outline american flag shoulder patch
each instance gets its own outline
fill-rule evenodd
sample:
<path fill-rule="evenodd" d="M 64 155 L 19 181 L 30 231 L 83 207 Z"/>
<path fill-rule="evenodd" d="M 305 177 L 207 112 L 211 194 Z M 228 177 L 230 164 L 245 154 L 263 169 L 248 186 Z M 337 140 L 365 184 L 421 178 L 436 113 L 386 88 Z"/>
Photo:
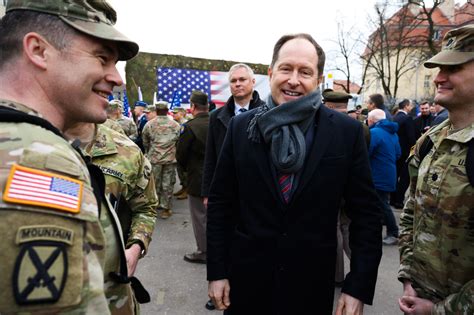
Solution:
<path fill-rule="evenodd" d="M 5 202 L 38 206 L 78 214 L 80 210 L 83 188 L 83 182 L 69 177 L 14 164 L 11 169 L 3 196 Z"/>

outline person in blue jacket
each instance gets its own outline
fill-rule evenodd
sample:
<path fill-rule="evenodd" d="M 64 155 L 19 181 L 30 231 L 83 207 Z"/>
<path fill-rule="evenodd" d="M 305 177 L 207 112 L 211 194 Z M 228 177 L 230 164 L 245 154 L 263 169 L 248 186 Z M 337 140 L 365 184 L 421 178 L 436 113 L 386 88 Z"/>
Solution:
<path fill-rule="evenodd" d="M 368 116 L 368 124 L 370 129 L 371 139 L 369 149 L 369 156 L 373 180 L 376 191 L 382 203 L 383 215 L 387 230 L 386 236 L 382 242 L 387 245 L 394 245 L 398 243 L 398 235 L 399 229 L 393 212 L 389 202 L 390 192 L 396 191 L 396 162 L 401 154 L 401 149 L 399 144 L 397 132 L 398 128 L 398 124 L 387 119 L 384 111 L 380 109 L 373 109 Z"/>

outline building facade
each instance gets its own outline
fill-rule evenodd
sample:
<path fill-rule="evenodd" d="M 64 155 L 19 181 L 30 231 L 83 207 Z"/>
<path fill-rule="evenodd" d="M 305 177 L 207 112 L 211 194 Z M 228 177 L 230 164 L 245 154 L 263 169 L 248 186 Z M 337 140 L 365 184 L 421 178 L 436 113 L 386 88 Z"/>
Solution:
<path fill-rule="evenodd" d="M 451 29 L 468 24 L 474 23 L 474 5 L 473 0 L 469 0 L 461 3 L 455 4 L 454 0 L 438 0 L 435 7 L 424 10 L 423 6 L 403 1 L 400 9 L 386 20 L 383 27 L 383 33 L 381 37 L 381 27 L 369 36 L 367 47 L 362 58 L 365 65 L 371 54 L 376 58 L 383 54 L 384 57 L 372 62 L 375 66 L 369 66 L 363 84 L 362 97 L 367 98 L 370 94 L 377 93 L 384 94 L 388 102 L 393 104 L 398 100 L 406 98 L 418 101 L 434 98 L 435 88 L 433 81 L 437 69 L 427 69 L 422 65 L 433 53 L 428 44 L 428 37 L 430 37 L 436 50 L 440 49 L 443 36 Z M 391 91 L 391 95 L 384 92 L 388 89 Z M 434 26 L 430 26 L 430 19 Z M 382 49 L 385 53 L 379 53 Z M 393 79 L 398 76 L 398 80 Z M 385 80 L 380 79 L 384 76 Z"/>

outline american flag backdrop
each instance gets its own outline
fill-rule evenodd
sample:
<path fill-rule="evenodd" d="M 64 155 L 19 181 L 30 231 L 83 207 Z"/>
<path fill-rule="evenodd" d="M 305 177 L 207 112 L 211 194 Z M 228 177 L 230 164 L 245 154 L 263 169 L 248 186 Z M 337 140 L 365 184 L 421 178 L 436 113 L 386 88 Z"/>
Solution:
<path fill-rule="evenodd" d="M 228 72 L 186 69 L 163 67 L 157 68 L 157 82 L 158 100 L 164 100 L 176 106 L 181 106 L 178 104 L 189 104 L 189 99 L 193 90 L 199 90 L 207 94 L 210 100 L 214 102 L 218 107 L 224 105 L 231 95 L 228 80 Z M 263 75 L 255 75 L 257 83 L 255 88 L 262 86 L 259 90 L 260 96 L 263 97 L 269 94 L 268 81 L 268 77 Z M 263 95 L 261 90 L 264 90 Z"/>

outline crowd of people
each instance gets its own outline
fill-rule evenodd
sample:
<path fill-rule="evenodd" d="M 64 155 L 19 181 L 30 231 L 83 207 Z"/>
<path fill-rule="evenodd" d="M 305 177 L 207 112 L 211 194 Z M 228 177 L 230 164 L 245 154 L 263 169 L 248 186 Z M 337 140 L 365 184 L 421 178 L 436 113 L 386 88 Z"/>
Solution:
<path fill-rule="evenodd" d="M 85 314 L 140 314 L 140 304 L 150 302 L 150 295 L 134 275 L 140 259 L 147 254 L 157 218 L 165 220 L 173 215 L 173 197 L 187 199 L 196 243 L 196 251 L 182 254 L 185 262 L 206 264 L 209 301 L 204 305 L 209 309 L 223 310 L 225 314 L 333 314 L 334 287 L 342 287 L 336 302 L 335 315 L 364 314 L 364 304 L 372 304 L 383 245 L 399 245 L 400 263 L 398 278 L 403 288 L 398 307 L 404 314 L 474 314 L 474 91 L 474 24 L 447 32 L 440 52 L 424 63 L 426 68 L 440 68 L 434 80 L 437 90 L 433 102 L 423 100 L 416 111 L 412 101 L 404 98 L 391 112 L 382 94 L 371 94 L 366 101 L 367 115 L 362 115 L 362 107 L 348 108 L 349 93 L 320 89 L 326 56 L 324 51 L 311 35 L 303 33 L 282 36 L 275 44 L 268 72 L 271 94 L 263 101 L 256 90 L 253 70 L 243 62 L 233 65 L 227 73 L 231 95 L 223 107 L 215 108 L 205 93 L 196 90 L 191 93 L 189 111 L 160 100 L 153 105 L 138 100 L 134 105 L 134 118 L 123 117 L 123 102 L 106 99 L 114 87 L 124 84 L 114 64 L 119 60 L 130 60 L 140 51 L 138 45 L 115 29 L 116 13 L 105 1 L 17 1 L 8 1 L 5 15 L 0 21 L 0 211 L 2 236 L 0 263 L 0 313 Z M 351 260 L 349 273 L 344 272 L 344 253 Z M 399 225 L 394 208 L 402 209 Z M 178 177 L 182 189 L 173 192 Z"/>

